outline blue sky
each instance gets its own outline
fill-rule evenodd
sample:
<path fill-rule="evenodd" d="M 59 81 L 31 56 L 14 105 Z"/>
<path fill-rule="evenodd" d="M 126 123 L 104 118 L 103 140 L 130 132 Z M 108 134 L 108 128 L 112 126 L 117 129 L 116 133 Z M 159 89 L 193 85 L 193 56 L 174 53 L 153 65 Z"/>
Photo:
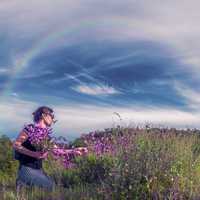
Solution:
<path fill-rule="evenodd" d="M 142 125 L 149 123 L 159 126 L 180 127 L 184 128 L 191 127 L 199 128 L 200 120 L 199 108 L 200 104 L 199 70 L 200 30 L 198 23 L 200 2 L 194 0 L 190 1 L 164 1 L 152 0 L 146 1 L 142 0 L 138 1 L 127 0 L 123 1 L 109 1 L 87 0 L 83 1 L 45 0 L 41 1 L 7 0 L 0 3 L 0 11 L 0 109 L 3 114 L 0 117 L 0 132 L 8 135 L 14 139 L 25 123 L 31 122 L 31 114 L 38 106 L 45 105 L 52 107 L 55 111 L 58 121 L 54 128 L 56 134 L 65 136 L 69 138 L 74 138 L 85 132 L 115 126 L 119 124 L 126 126 Z M 121 115 L 122 121 L 113 113 L 117 112 Z"/>

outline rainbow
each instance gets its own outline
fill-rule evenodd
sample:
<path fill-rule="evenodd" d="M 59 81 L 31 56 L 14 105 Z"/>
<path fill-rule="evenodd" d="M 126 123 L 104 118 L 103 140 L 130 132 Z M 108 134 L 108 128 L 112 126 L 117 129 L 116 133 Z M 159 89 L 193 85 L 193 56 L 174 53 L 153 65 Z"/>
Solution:
<path fill-rule="evenodd" d="M 9 77 L 9 79 L 5 85 L 0 97 L 9 96 L 11 95 L 13 87 L 17 81 L 16 78 L 18 76 L 26 69 L 29 67 L 29 63 L 36 57 L 46 50 L 52 45 L 53 45 L 60 39 L 74 33 L 74 31 L 78 32 L 83 26 L 85 27 L 95 25 L 97 24 L 93 22 L 83 22 L 82 20 L 81 25 L 74 25 L 66 28 L 66 27 L 56 31 L 44 33 L 40 40 L 35 44 L 34 45 L 29 51 L 22 55 L 19 55 L 16 59 L 11 73 Z"/>

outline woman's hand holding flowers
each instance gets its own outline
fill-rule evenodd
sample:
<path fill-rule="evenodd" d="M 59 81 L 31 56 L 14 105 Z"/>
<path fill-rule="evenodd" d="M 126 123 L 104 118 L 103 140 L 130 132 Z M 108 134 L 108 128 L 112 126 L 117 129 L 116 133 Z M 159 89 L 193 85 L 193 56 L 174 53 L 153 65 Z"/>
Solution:
<path fill-rule="evenodd" d="M 48 155 L 48 152 L 45 152 L 38 151 L 34 152 L 34 157 L 38 159 L 46 159 Z"/>
<path fill-rule="evenodd" d="M 76 147 L 78 148 L 68 149 L 66 151 L 67 154 L 72 154 L 76 156 L 80 156 L 84 154 L 88 153 L 88 152 L 87 148 L 83 147 Z"/>
<path fill-rule="evenodd" d="M 75 149 L 79 151 L 82 153 L 83 154 L 84 154 L 88 153 L 88 149 L 85 147 L 79 147 Z"/>

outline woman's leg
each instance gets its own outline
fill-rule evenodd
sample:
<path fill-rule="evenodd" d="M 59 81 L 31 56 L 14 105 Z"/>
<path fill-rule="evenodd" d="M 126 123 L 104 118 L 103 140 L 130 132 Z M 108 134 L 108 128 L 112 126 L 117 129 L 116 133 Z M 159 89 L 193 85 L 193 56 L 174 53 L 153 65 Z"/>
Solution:
<path fill-rule="evenodd" d="M 31 186 L 36 186 L 48 189 L 48 190 L 52 191 L 55 184 L 52 178 L 48 177 L 43 171 L 42 169 L 34 169 L 30 167 L 24 166 L 22 165 L 20 170 L 18 171 L 18 175 L 16 183 L 17 186 L 17 182 L 19 183 L 18 185 L 20 185 L 20 183 L 24 184 Z"/>

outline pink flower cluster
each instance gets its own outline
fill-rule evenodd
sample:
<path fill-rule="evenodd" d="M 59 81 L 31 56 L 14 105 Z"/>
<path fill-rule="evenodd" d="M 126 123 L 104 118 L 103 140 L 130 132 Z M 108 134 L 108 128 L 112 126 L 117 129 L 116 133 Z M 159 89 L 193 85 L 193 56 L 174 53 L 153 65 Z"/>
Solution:
<path fill-rule="evenodd" d="M 53 157 L 57 160 L 61 160 L 64 167 L 67 168 L 71 168 L 75 166 L 74 162 L 73 164 L 73 158 L 74 160 L 75 156 L 79 156 L 87 154 L 87 148 L 79 147 L 80 148 L 66 149 L 58 147 L 55 144 L 54 147 L 51 152 L 52 152 Z"/>
<path fill-rule="evenodd" d="M 117 156 L 117 154 L 119 154 L 121 150 L 123 151 L 127 151 L 127 149 L 131 147 L 132 143 L 132 134 L 127 133 L 127 134 L 124 133 L 119 131 L 116 136 L 112 131 L 112 128 L 111 130 L 107 129 L 107 130 L 99 132 L 91 132 L 88 134 L 83 134 L 81 137 L 84 142 L 87 146 L 89 150 L 89 151 L 94 153 L 98 156 L 100 156 L 104 154 L 108 154 L 113 156 Z"/>

